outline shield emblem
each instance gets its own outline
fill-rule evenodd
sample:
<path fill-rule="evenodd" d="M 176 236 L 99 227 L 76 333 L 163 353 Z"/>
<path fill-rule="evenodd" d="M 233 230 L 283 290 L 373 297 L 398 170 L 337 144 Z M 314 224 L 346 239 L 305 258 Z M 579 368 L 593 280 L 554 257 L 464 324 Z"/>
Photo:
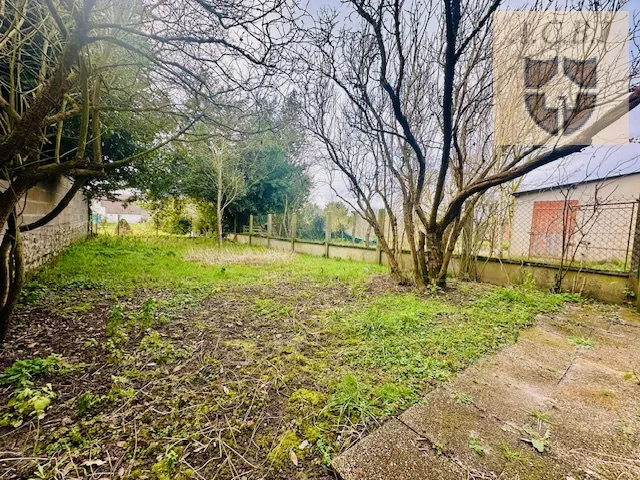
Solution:
<path fill-rule="evenodd" d="M 562 107 L 547 107 L 547 93 L 544 89 L 558 73 L 560 64 L 558 57 L 548 60 L 539 60 L 526 57 L 524 67 L 524 80 L 525 84 L 524 99 L 527 111 L 536 124 L 548 133 L 554 135 L 562 131 L 562 135 L 570 135 L 578 131 L 589 119 L 595 109 L 597 96 L 595 90 L 597 86 L 597 61 L 595 57 L 585 60 L 577 60 L 565 57 L 562 62 L 563 74 L 580 89 L 569 106 L 565 95 L 558 95 L 562 102 Z"/>

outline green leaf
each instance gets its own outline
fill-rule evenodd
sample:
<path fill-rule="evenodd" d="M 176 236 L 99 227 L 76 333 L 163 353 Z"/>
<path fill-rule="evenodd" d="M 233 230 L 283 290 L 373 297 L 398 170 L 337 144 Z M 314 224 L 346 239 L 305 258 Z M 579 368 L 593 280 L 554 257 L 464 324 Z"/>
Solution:
<path fill-rule="evenodd" d="M 38 396 L 31 399 L 31 403 L 33 408 L 34 413 L 40 413 L 44 411 L 50 404 L 51 403 L 51 399 L 47 397 L 42 396 Z"/>
<path fill-rule="evenodd" d="M 533 446 L 538 452 L 543 453 L 545 448 L 545 442 L 541 439 L 532 438 L 530 441 Z"/>

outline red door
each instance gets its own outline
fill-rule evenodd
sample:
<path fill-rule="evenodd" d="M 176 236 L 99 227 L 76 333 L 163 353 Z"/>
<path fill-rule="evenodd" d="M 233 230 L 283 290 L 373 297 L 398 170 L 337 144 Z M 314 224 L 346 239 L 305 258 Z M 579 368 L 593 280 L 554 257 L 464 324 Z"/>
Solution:
<path fill-rule="evenodd" d="M 534 201 L 531 232 L 530 237 L 530 249 L 529 253 L 531 257 L 544 257 L 561 258 L 563 253 L 563 244 L 565 252 L 574 237 L 578 201 L 573 199 L 568 201 Z"/>

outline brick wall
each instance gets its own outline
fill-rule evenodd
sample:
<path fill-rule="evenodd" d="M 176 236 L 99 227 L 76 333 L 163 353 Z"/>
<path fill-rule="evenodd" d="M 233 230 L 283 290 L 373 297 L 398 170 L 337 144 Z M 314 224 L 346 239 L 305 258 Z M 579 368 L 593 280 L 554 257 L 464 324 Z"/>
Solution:
<path fill-rule="evenodd" d="M 33 271 L 60 253 L 73 242 L 87 237 L 88 221 L 88 202 L 84 193 L 80 190 L 65 209 L 53 220 L 48 224 L 32 231 L 22 233 L 25 262 L 28 271 Z M 60 177 L 45 181 L 30 190 L 25 198 L 18 203 L 17 210 L 21 215 L 18 220 L 19 224 L 28 224 L 34 222 L 53 209 L 71 186 L 71 181 L 64 177 Z"/>

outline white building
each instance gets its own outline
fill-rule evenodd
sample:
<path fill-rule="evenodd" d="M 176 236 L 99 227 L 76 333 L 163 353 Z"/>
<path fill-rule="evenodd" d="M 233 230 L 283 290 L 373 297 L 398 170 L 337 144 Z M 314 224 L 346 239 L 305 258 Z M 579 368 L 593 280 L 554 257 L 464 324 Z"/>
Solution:
<path fill-rule="evenodd" d="M 638 215 L 640 192 L 640 170 L 605 178 L 591 178 L 578 182 L 520 191 L 514 194 L 514 200 L 510 234 L 508 256 L 512 258 L 543 261 L 564 258 L 578 262 L 609 263 L 619 264 L 621 268 L 629 268 L 633 246 L 635 226 Z"/>
<path fill-rule="evenodd" d="M 119 197 L 117 201 L 114 201 L 102 198 L 92 200 L 91 209 L 93 216 L 100 216 L 99 221 L 105 218 L 108 223 L 116 223 L 120 219 L 124 219 L 130 224 L 146 222 L 150 217 L 149 213 L 141 207 L 135 203 L 127 203 L 128 197 Z"/>

